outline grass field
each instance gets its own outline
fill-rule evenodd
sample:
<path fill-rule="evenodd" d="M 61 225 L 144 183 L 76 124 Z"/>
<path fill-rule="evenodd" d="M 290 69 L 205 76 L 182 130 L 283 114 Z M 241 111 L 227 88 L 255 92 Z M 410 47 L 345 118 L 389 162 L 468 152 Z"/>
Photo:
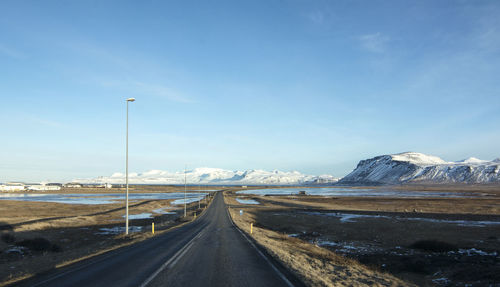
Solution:
<path fill-rule="evenodd" d="M 404 190 L 466 192 L 479 196 L 468 198 L 401 198 L 379 197 L 331 197 L 304 195 L 260 196 L 236 194 L 237 188 L 225 188 L 225 199 L 235 223 L 248 233 L 251 222 L 255 227 L 252 236 L 274 256 L 299 275 L 310 286 L 440 286 L 473 284 L 480 286 L 500 283 L 500 188 L 493 186 L 391 186 L 390 188 Z M 135 200 L 130 202 L 130 215 L 151 214 L 151 218 L 132 219 L 130 223 L 132 234 L 124 237 L 124 201 L 95 205 L 1 200 L 0 212 L 0 286 L 15 279 L 45 271 L 91 256 L 151 237 L 151 222 L 155 222 L 157 233 L 191 220 L 194 212 L 200 213 L 197 203 L 190 204 L 188 218 L 182 218 L 182 206 L 172 206 L 170 200 Z M 185 188 L 178 186 L 131 186 L 130 193 L 181 192 Z M 82 189 L 61 189 L 60 194 L 85 193 L 124 193 L 124 189 Z M 236 198 L 256 200 L 257 205 L 239 203 Z M 202 187 L 201 190 L 212 190 L 220 187 Z M 195 186 L 190 186 L 187 192 L 200 189 Z M 389 187 L 370 187 L 376 189 L 384 189 Z"/>
<path fill-rule="evenodd" d="M 312 246 L 333 252 L 333 265 L 343 265 L 336 255 L 350 260 L 348 266 L 362 266 L 372 274 L 389 274 L 403 280 L 409 285 L 428 286 L 471 285 L 486 286 L 500 283 L 500 192 L 498 188 L 486 187 L 473 187 L 456 189 L 449 186 L 442 189 L 435 187 L 425 187 L 429 190 L 456 190 L 481 193 L 479 198 L 382 198 L 302 196 L 257 196 L 228 193 L 227 200 L 232 209 L 233 219 L 247 231 L 252 221 L 255 229 L 253 236 L 271 250 L 278 249 L 287 254 L 277 256 L 305 275 L 310 274 L 311 265 L 297 263 L 297 249 L 289 246 Z M 326 272 L 322 278 L 330 276 L 331 286 L 342 285 L 338 282 L 344 280 L 341 274 Z M 242 204 L 235 200 L 236 198 L 256 200 L 258 205 Z M 301 256 L 309 257 L 313 248 L 309 247 Z M 280 241 L 288 248 L 276 248 Z M 314 285 L 329 285 L 324 282 L 318 281 Z M 424 190 L 422 186 L 411 186 L 417 190 Z M 318 250 L 316 258 L 324 257 Z M 319 269 L 326 269 L 322 264 L 317 265 Z M 378 284 L 385 284 L 375 281 L 367 285 Z M 291 256 L 295 260 L 286 260 Z"/>
<path fill-rule="evenodd" d="M 7 282 L 48 270 L 91 256 L 151 237 L 151 223 L 154 222 L 156 233 L 160 233 L 170 228 L 191 220 L 195 212 L 199 214 L 205 207 L 207 202 L 203 200 L 199 211 L 197 202 L 188 205 L 188 217 L 184 218 L 182 205 L 171 205 L 171 200 L 139 200 L 130 202 L 129 211 L 131 218 L 135 215 L 152 215 L 146 218 L 130 220 L 130 236 L 123 236 L 125 220 L 123 216 L 125 213 L 124 200 L 109 204 L 100 204 L 94 205 L 2 200 L 0 207 L 0 286 Z M 178 191 L 179 187 L 166 187 L 158 189 L 142 187 L 138 189 L 132 188 L 132 192 L 159 192 Z M 83 193 L 101 193 L 103 189 L 97 189 L 90 192 L 86 189 L 79 189 Z M 106 189 L 107 192 L 117 193 L 115 189 Z M 72 189 L 70 193 L 76 193 Z"/>

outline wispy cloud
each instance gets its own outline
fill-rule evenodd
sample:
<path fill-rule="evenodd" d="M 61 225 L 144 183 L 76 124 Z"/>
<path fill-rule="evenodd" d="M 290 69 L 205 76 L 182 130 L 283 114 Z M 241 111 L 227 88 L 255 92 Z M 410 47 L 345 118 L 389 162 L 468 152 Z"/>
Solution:
<path fill-rule="evenodd" d="M 165 86 L 146 83 L 140 82 L 136 82 L 132 84 L 134 84 L 137 88 L 139 90 L 143 93 L 148 93 L 160 97 L 173 101 L 177 102 L 186 103 L 193 103 L 195 101 Z"/>
<path fill-rule="evenodd" d="M 362 49 L 369 52 L 376 53 L 382 53 L 386 51 L 388 42 L 391 41 L 389 37 L 377 32 L 378 33 L 371 34 L 367 34 L 359 36 L 358 39 L 360 43 Z"/>
<path fill-rule="evenodd" d="M 326 18 L 325 13 L 321 11 L 314 11 L 309 13 L 308 12 L 307 17 L 308 19 L 315 24 L 323 24 Z"/>
<path fill-rule="evenodd" d="M 18 59 L 22 59 L 26 58 L 26 56 L 25 54 L 11 48 L 1 43 L 0 44 L 0 54 L 2 54 L 12 58 Z"/>

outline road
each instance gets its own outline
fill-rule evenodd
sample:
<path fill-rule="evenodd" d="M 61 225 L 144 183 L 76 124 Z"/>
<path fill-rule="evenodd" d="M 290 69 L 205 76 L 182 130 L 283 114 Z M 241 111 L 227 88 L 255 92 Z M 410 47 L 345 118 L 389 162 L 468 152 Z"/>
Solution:
<path fill-rule="evenodd" d="M 218 191 L 212 203 L 202 216 L 191 223 L 142 242 L 74 264 L 61 270 L 38 276 L 18 284 L 15 286 L 136 286 L 297 286 L 302 286 L 301 282 L 281 267 L 261 250 L 247 237 L 233 225 L 224 202 L 222 193 Z"/>

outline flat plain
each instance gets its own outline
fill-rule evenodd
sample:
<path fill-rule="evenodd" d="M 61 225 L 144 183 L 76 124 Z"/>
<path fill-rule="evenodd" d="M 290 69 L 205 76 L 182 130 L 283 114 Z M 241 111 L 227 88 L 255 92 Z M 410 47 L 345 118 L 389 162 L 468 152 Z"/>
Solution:
<path fill-rule="evenodd" d="M 304 278 L 318 285 L 329 285 L 324 282 L 315 282 L 313 278 L 307 278 L 311 271 L 293 261 L 297 261 L 297 250 L 293 251 L 291 247 L 306 244 L 333 252 L 332 258 L 339 256 L 353 261 L 346 265 L 353 266 L 359 265 L 378 274 L 387 274 L 401 279 L 409 285 L 428 286 L 486 286 L 500 284 L 500 191 L 498 186 L 393 186 L 391 187 L 368 187 L 375 190 L 393 189 L 398 190 L 410 190 L 424 194 L 429 191 L 444 191 L 448 193 L 467 194 L 471 197 L 410 197 L 406 198 L 384 197 L 331 197 L 307 195 L 258 195 L 231 193 L 227 199 L 236 222 L 240 223 L 242 229 L 249 231 L 250 223 L 253 223 L 253 236 L 260 239 L 268 249 L 297 272 L 302 273 Z M 339 285 L 340 274 L 332 277 L 330 272 L 321 276 L 331 277 L 329 281 Z M 290 251 L 278 252 L 276 246 L 287 244 Z M 312 255 L 311 250 L 298 253 Z M 323 262 L 321 268 L 326 269 L 327 262 Z"/>
<path fill-rule="evenodd" d="M 86 199 L 95 198 L 91 195 L 106 199 L 108 194 L 119 194 L 123 199 L 113 200 L 106 204 L 72 204 L 53 202 L 10 200 L 0 200 L 0 286 L 41 272 L 45 272 L 71 263 L 86 258 L 143 240 L 151 237 L 152 223 L 155 222 L 155 232 L 160 233 L 190 221 L 206 207 L 208 201 L 194 202 L 188 204 L 188 217 L 183 217 L 183 205 L 172 205 L 173 199 L 131 199 L 129 203 L 130 225 L 130 236 L 124 236 L 125 193 L 123 189 L 81 188 L 79 189 L 64 189 L 58 192 L 52 192 L 44 193 L 45 196 L 84 195 L 89 195 Z M 135 194 L 166 193 L 183 192 L 185 187 L 173 186 L 133 186 L 128 192 Z M 196 187 L 189 187 L 188 192 L 196 193 L 203 189 Z M 3 195 L 18 196 L 23 193 L 9 193 Z M 85 201 L 86 196 L 77 198 Z"/>
<path fill-rule="evenodd" d="M 248 234 L 271 255 L 310 286 L 477 286 L 500 284 L 500 186 L 444 186 L 414 185 L 409 186 L 349 187 L 355 191 L 372 192 L 395 191 L 411 191 L 418 195 L 413 197 L 390 196 L 339 196 L 284 194 L 277 195 L 251 194 L 253 189 L 263 190 L 267 187 L 189 187 L 187 191 L 192 193 L 222 190 L 234 223 Z M 195 202 L 188 204 L 188 217 L 183 218 L 183 206 L 171 204 L 175 199 L 136 198 L 130 200 L 131 236 L 124 236 L 124 199 L 103 204 L 80 204 L 11 200 L 0 200 L 0 286 L 42 272 L 46 272 L 85 258 L 137 242 L 151 237 L 151 222 L 155 223 L 156 232 L 160 233 L 189 222 L 206 207 L 207 201 Z M 84 195 L 82 199 L 100 196 L 112 198 L 111 193 L 124 197 L 124 189 L 86 189 L 69 189 L 45 194 L 53 196 L 75 194 Z M 158 194 L 171 194 L 185 191 L 183 186 L 132 186 L 129 192 L 137 195 Z M 428 192 L 444 192 L 446 196 L 431 197 Z M 250 223 L 253 227 L 250 235 Z"/>

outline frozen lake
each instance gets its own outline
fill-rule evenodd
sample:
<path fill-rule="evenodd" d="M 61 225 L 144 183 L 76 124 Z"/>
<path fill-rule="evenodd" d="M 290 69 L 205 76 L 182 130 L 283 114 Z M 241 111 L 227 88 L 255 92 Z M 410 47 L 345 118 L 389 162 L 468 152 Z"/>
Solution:
<path fill-rule="evenodd" d="M 36 193 L 14 194 L 0 194 L 0 200 L 14 200 L 21 201 L 44 202 L 49 202 L 69 204 L 86 204 L 90 205 L 103 204 L 110 204 L 126 200 L 125 199 L 125 193 L 91 194 L 48 194 Z M 175 193 L 129 193 L 129 201 L 146 200 L 159 200 L 172 199 L 176 200 L 180 199 L 184 200 L 184 192 L 177 192 Z M 196 201 L 205 197 L 208 193 L 186 193 L 186 197 L 188 202 Z"/>
<path fill-rule="evenodd" d="M 361 189 L 345 187 L 340 188 L 286 188 L 266 189 L 246 190 L 236 192 L 239 194 L 270 195 L 295 195 L 304 190 L 309 195 L 314 195 L 338 197 L 411 197 L 409 198 L 418 197 L 422 197 L 463 198 L 480 196 L 482 194 L 475 194 L 462 192 L 418 191 L 392 190 L 378 189 Z"/>

